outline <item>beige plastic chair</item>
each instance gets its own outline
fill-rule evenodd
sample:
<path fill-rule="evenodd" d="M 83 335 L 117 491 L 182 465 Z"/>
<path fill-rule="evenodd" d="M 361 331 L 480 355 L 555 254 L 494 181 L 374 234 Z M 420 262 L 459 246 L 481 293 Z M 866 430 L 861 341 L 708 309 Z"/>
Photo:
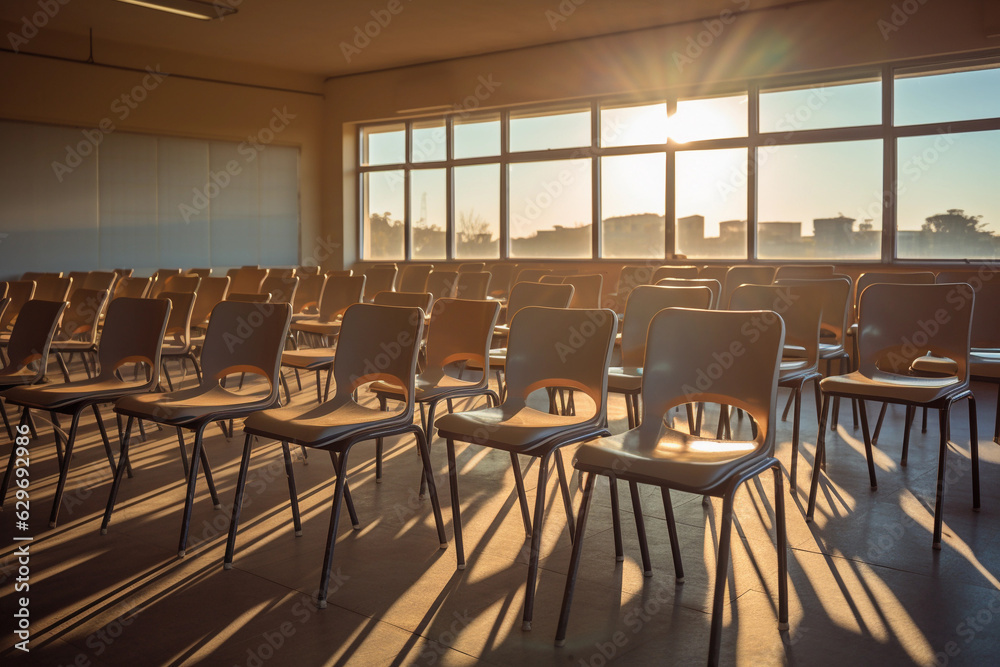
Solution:
<path fill-rule="evenodd" d="M 574 289 L 573 297 L 570 303 L 570 308 L 587 308 L 591 309 L 600 308 L 602 304 L 603 274 L 599 274 L 567 275 L 563 280 L 563 284 L 573 285 Z"/>
<path fill-rule="evenodd" d="M 758 285 L 742 285 L 733 292 L 729 309 L 739 311 L 768 310 L 777 311 L 785 322 L 785 346 L 780 364 L 779 386 L 790 389 L 794 404 L 792 447 L 789 478 L 793 494 L 797 486 L 797 465 L 800 435 L 801 407 L 801 394 L 805 383 L 812 381 L 815 386 L 817 420 L 820 412 L 820 397 L 819 346 L 824 287 L 806 282 L 804 284 Z"/>
<path fill-rule="evenodd" d="M 457 271 L 459 273 L 477 273 L 486 272 L 486 266 L 485 262 L 472 262 L 470 263 L 463 263 L 458 266 Z"/>
<path fill-rule="evenodd" d="M 865 400 L 907 405 L 907 425 L 913 408 L 926 407 L 939 410 L 940 444 L 933 538 L 933 547 L 940 550 L 943 518 L 942 508 L 951 405 L 957 400 L 969 399 L 972 469 L 973 509 L 980 507 L 977 424 L 975 398 L 969 387 L 969 349 L 972 313 L 975 296 L 971 286 L 964 284 L 903 284 L 877 283 L 868 286 L 862 293 L 859 310 L 860 324 L 858 331 L 859 369 L 849 374 L 825 378 L 821 383 L 823 394 L 823 407 L 807 512 L 807 521 L 813 519 L 821 465 L 825 460 L 825 428 L 830 398 L 837 397 L 858 399 L 871 487 L 876 490 L 877 484 Z M 925 376 L 913 370 L 914 362 L 924 356 L 947 358 L 954 362 L 954 374 Z M 909 445 L 909 428 L 904 428 L 901 463 L 905 466 Z M 938 315 L 939 311 L 948 314 L 944 321 Z"/>
<path fill-rule="evenodd" d="M 51 301 L 66 301 L 69 297 L 70 290 L 74 282 L 72 278 L 64 278 L 53 276 L 41 276 L 36 282 L 36 286 L 33 298 Z"/>
<path fill-rule="evenodd" d="M 160 293 L 157 298 L 170 300 L 172 305 L 161 349 L 161 364 L 163 376 L 166 380 L 170 392 L 174 389 L 166 363 L 169 359 L 179 359 L 183 365 L 183 359 L 189 359 L 192 363 L 199 381 L 201 380 L 201 372 L 199 364 L 193 350 L 191 338 L 191 322 L 196 295 L 188 292 L 165 292 Z"/>
<path fill-rule="evenodd" d="M 29 386 L 40 382 L 45 376 L 49 354 L 49 348 L 59 320 L 66 306 L 66 302 L 55 302 L 31 300 L 22 309 L 22 315 L 14 327 L 7 350 L 8 362 L 0 371 L 0 392 L 15 386 Z M 15 436 L 10 424 L 1 396 L 0 397 L 0 413 L 9 437 L 13 440 Z M 5 480 L 3 488 L 6 489 L 9 480 Z"/>
<path fill-rule="evenodd" d="M 201 280 L 196 297 L 195 304 L 192 314 L 192 327 L 204 328 L 207 324 L 210 316 L 216 305 L 225 300 L 229 291 L 230 277 L 206 277 Z"/>
<path fill-rule="evenodd" d="M 621 268 L 618 279 L 615 295 L 614 294 L 616 313 L 623 314 L 630 292 L 638 286 L 651 284 L 652 276 L 657 267 L 650 265 L 626 265 Z"/>
<path fill-rule="evenodd" d="M 432 294 L 435 300 L 443 298 L 454 298 L 456 286 L 459 273 L 455 271 L 434 270 L 428 277 L 426 285 L 426 291 Z"/>
<path fill-rule="evenodd" d="M 11 281 L 6 283 L 7 291 L 7 297 L 11 300 L 8 306 L 0 318 L 0 345 L 6 345 L 9 337 L 6 333 L 15 322 L 20 311 L 26 303 L 34 297 L 35 287 L 34 281 L 27 280 Z"/>
<path fill-rule="evenodd" d="M 728 269 L 727 267 L 719 265 L 713 265 L 700 268 L 697 277 L 701 279 L 710 279 L 717 280 L 722 285 L 724 285 Z"/>
<path fill-rule="evenodd" d="M 159 269 L 152 275 L 153 282 L 148 295 L 150 297 L 154 297 L 166 288 L 166 282 L 169 277 L 174 276 L 178 276 L 182 273 L 181 269 Z"/>
<path fill-rule="evenodd" d="M 283 267 L 281 268 L 270 268 L 268 271 L 268 277 L 274 277 L 278 279 L 289 279 L 297 276 L 297 268 Z"/>
<path fill-rule="evenodd" d="M 404 307 L 413 307 L 420 308 L 426 314 L 430 313 L 433 302 L 433 295 L 428 292 L 396 292 L 385 291 L 375 294 L 371 302 L 380 305 L 388 305 Z"/>
<path fill-rule="evenodd" d="M 259 293 L 263 282 L 268 274 L 268 270 L 259 268 L 249 267 L 242 267 L 235 272 L 230 287 L 230 292 L 250 294 Z"/>
<path fill-rule="evenodd" d="M 713 295 L 709 309 L 718 309 L 721 297 L 722 287 L 718 280 L 701 278 L 689 279 L 677 279 L 668 278 L 659 280 L 655 284 L 656 286 L 675 287 L 704 287 L 709 289 Z"/>
<path fill-rule="evenodd" d="M 829 278 L 833 276 L 835 271 L 835 265 L 816 264 L 816 265 L 809 264 L 807 265 L 783 265 L 776 268 L 774 281 L 792 279 L 818 279 Z"/>
<path fill-rule="evenodd" d="M 292 304 L 299 284 L 299 278 L 295 276 L 282 275 L 269 275 L 262 284 L 261 289 L 261 294 L 270 294 L 270 303 L 285 303 Z"/>
<path fill-rule="evenodd" d="M 529 307 L 517 310 L 512 322 L 507 359 L 507 394 L 501 405 L 445 415 L 437 419 L 436 425 L 441 436 L 446 439 L 458 568 L 464 570 L 465 562 L 455 449 L 455 440 L 507 451 L 515 456 L 522 454 L 540 458 L 533 521 L 522 515 L 526 529 L 531 528 L 531 542 L 522 628 L 529 631 L 532 620 L 549 464 L 555 458 L 571 536 L 573 532 L 573 515 L 560 448 L 600 435 L 606 435 L 607 371 L 617 329 L 617 317 L 611 309 L 577 309 Z M 583 392 L 594 404 L 593 414 L 560 415 L 540 411 L 528 404 L 529 395 L 537 391 L 563 388 Z M 526 503 L 518 466 L 514 465 L 515 477 L 522 508 Z M 583 330 L 593 334 L 573 336 Z"/>
<path fill-rule="evenodd" d="M 8 403 L 23 406 L 21 424 L 28 424 L 31 409 L 46 411 L 52 415 L 56 436 L 57 458 L 60 470 L 49 522 L 50 527 L 55 527 L 69 470 L 81 415 L 85 409 L 92 407 L 100 430 L 109 463 L 118 480 L 124 468 L 117 469 L 98 404 L 113 402 L 125 396 L 150 392 L 157 386 L 159 371 L 159 353 L 170 308 L 169 301 L 157 300 L 120 298 L 109 308 L 98 352 L 99 372 L 94 378 L 54 385 L 20 386 L 7 390 L 4 395 Z M 65 455 L 61 451 L 57 414 L 71 415 L 71 423 L 66 442 Z M 118 372 L 124 365 L 145 363 L 148 373 L 139 373 L 137 379 L 125 379 L 133 374 Z M 6 496 L 5 484 L 0 490 L 0 499 Z M 8 472 L 14 462 L 12 451 Z"/>
<path fill-rule="evenodd" d="M 87 289 L 100 290 L 105 290 L 111 293 L 117 278 L 117 276 L 114 272 L 90 271 L 87 274 L 83 282 L 82 287 Z"/>
<path fill-rule="evenodd" d="M 196 293 L 199 289 L 202 277 L 192 274 L 182 274 L 180 275 L 170 276 L 165 279 L 163 288 L 160 293 L 164 292 L 183 293 Z"/>
<path fill-rule="evenodd" d="M 512 282 L 512 286 L 522 282 L 540 282 L 541 278 L 552 273 L 552 269 L 545 269 L 524 267 L 520 268 Z"/>
<path fill-rule="evenodd" d="M 318 313 L 319 300 L 326 283 L 327 275 L 316 273 L 301 276 L 300 281 L 293 298 L 293 322 L 303 319 L 315 318 Z"/>
<path fill-rule="evenodd" d="M 61 300 L 67 300 L 71 297 L 75 290 L 83 287 L 89 272 L 77 271 L 72 271 L 68 273 L 67 277 L 71 282 L 70 286 L 65 298 Z M 40 283 L 45 281 L 45 278 L 39 280 Z M 59 300 L 50 298 L 45 300 Z M 48 292 L 48 290 L 46 289 L 42 291 Z"/>
<path fill-rule="evenodd" d="M 198 275 L 197 276 L 203 279 L 208 278 L 212 276 L 212 268 L 192 268 L 187 271 L 188 274 Z"/>
<path fill-rule="evenodd" d="M 368 293 L 373 295 L 383 291 L 391 291 L 395 290 L 397 272 L 398 270 L 394 264 L 393 265 L 373 266 L 366 269 L 364 273 Z"/>
<path fill-rule="evenodd" d="M 423 292 L 427 291 L 427 284 L 428 278 L 433 269 L 433 265 L 429 264 L 405 264 L 400 273 L 396 288 L 400 292 Z"/>
<path fill-rule="evenodd" d="M 642 285 L 632 289 L 626 306 L 621 335 L 621 366 L 610 367 L 608 377 L 608 392 L 624 394 L 626 401 L 628 428 L 634 428 L 640 421 L 639 396 L 641 392 L 644 361 L 649 325 L 656 313 L 669 307 L 680 307 L 702 309 L 709 309 L 714 295 L 707 286 L 675 287 Z M 690 429 L 695 432 L 692 407 L 689 403 L 687 407 Z"/>
<path fill-rule="evenodd" d="M 327 539 L 318 597 L 319 608 L 326 606 L 335 543 L 337 536 L 342 498 L 346 498 L 353 525 L 358 528 L 359 524 L 350 499 L 347 476 L 349 454 L 354 445 L 361 441 L 409 433 L 414 433 L 428 482 L 439 542 L 442 549 L 447 545 L 427 444 L 420 428 L 413 423 L 416 361 L 423 330 L 423 314 L 419 309 L 369 304 L 355 304 L 344 313 L 339 345 L 342 352 L 335 361 L 336 393 L 329 401 L 307 409 L 288 408 L 258 412 L 246 418 L 244 428 L 246 435 L 224 562 L 226 570 L 232 566 L 241 508 L 254 436 L 282 441 L 296 536 L 302 533 L 288 444 L 292 442 L 305 447 L 324 449 L 330 453 L 336 477 L 333 494 L 332 516 Z M 374 381 L 383 381 L 402 388 L 406 399 L 398 411 L 386 412 L 359 404 L 354 398 L 356 390 Z M 388 356 L 384 351 L 390 345 L 399 352 Z"/>
<path fill-rule="evenodd" d="M 278 403 L 278 371 L 281 352 L 290 321 L 291 309 L 288 304 L 257 304 L 225 301 L 217 305 L 211 316 L 201 358 L 202 378 L 197 386 L 172 392 L 130 396 L 117 401 L 115 411 L 127 417 L 119 461 L 100 531 L 105 534 L 111 519 L 124 468 L 128 462 L 131 428 L 136 419 L 177 427 L 179 440 L 183 428 L 195 432 L 194 444 L 187 472 L 187 491 L 178 549 L 178 556 L 184 556 L 196 490 L 198 468 L 201 461 L 215 508 L 220 508 L 206 452 L 203 447 L 203 432 L 210 422 L 245 417 L 254 412 L 272 407 Z M 226 377 L 239 373 L 253 374 L 263 379 L 266 386 L 234 390 L 224 385 Z M 233 335 L 241 341 L 234 345 Z"/>
<path fill-rule="evenodd" d="M 719 531 L 708 661 L 710 665 L 718 664 L 729 566 L 734 497 L 741 484 L 773 469 L 779 596 L 778 613 L 779 630 L 788 628 L 788 584 L 783 481 L 780 464 L 774 457 L 776 393 L 784 330 L 780 319 L 775 313 L 670 309 L 658 313 L 651 322 L 645 360 L 642 400 L 647 416 L 636 430 L 584 443 L 577 451 L 574 466 L 586 474 L 567 581 L 556 636 L 556 645 L 563 646 L 596 476 L 659 485 L 667 518 L 677 582 L 684 578 L 669 489 L 721 497 L 723 502 Z M 665 419 L 672 408 L 695 401 L 734 405 L 747 412 L 757 426 L 752 440 L 714 441 L 671 429 Z M 719 350 L 729 350 L 738 342 L 746 352 L 733 356 L 732 365 L 705 389 L 701 374 L 717 365 Z M 755 340 L 744 333 L 757 317 L 771 322 Z M 645 543 L 644 531 L 640 531 L 640 544 Z"/>
<path fill-rule="evenodd" d="M 720 302 L 720 308 L 729 308 L 730 299 L 733 292 L 742 284 L 765 285 L 771 285 L 774 279 L 775 268 L 770 266 L 748 265 L 737 265 L 732 267 L 727 271 L 725 280 L 723 284 L 723 293 Z"/>
<path fill-rule="evenodd" d="M 85 369 L 89 377 L 91 373 L 87 358 L 96 359 L 97 347 L 98 323 L 108 305 L 108 292 L 103 290 L 93 290 L 82 288 L 75 292 L 67 307 L 50 349 L 56 356 L 57 360 L 67 382 L 71 381 L 65 355 L 80 354 L 83 359 Z"/>
<path fill-rule="evenodd" d="M 141 298 L 145 297 L 152 283 L 152 278 L 148 277 L 143 278 L 135 277 L 121 277 L 116 284 L 111 299 L 113 301 L 119 298 L 125 297 L 132 298 Z"/>
<path fill-rule="evenodd" d="M 458 274 L 457 281 L 455 285 L 455 297 L 460 299 L 483 300 L 487 299 L 489 295 L 489 290 L 492 279 L 491 273 L 487 272 L 467 272 Z"/>
<path fill-rule="evenodd" d="M 507 298 L 510 288 L 514 283 L 513 279 L 519 269 L 517 264 L 505 262 L 494 263 L 489 266 L 489 272 L 492 276 L 489 297 L 504 300 Z"/>
<path fill-rule="evenodd" d="M 340 326 L 339 319 L 349 306 L 362 301 L 367 285 L 366 275 L 359 276 L 334 276 L 328 277 L 320 299 L 318 316 L 316 319 L 302 320 L 294 323 L 291 328 L 294 331 L 317 335 L 323 337 L 335 336 L 339 331 Z"/>
<path fill-rule="evenodd" d="M 439 401 L 446 400 L 451 413 L 453 400 L 485 395 L 493 399 L 495 405 L 500 405 L 499 397 L 488 387 L 488 357 L 493 328 L 496 323 L 500 307 L 496 301 L 446 299 L 435 301 L 426 332 L 426 357 L 424 368 L 416 377 L 414 401 L 420 406 L 421 425 L 429 448 L 433 441 L 433 428 L 435 412 Z M 405 401 L 404 389 L 384 381 L 372 383 L 371 390 L 379 399 L 382 410 L 386 409 L 387 400 Z M 376 483 L 380 483 L 382 474 L 382 442 L 379 438 L 376 449 Z M 463 376 L 469 362 L 482 369 L 475 380 L 465 380 Z M 421 480 L 420 495 L 423 496 L 426 480 Z M 457 372 L 449 373 L 457 365 Z M 427 405 L 426 420 L 423 412 Z"/>
<path fill-rule="evenodd" d="M 648 282 L 650 284 L 655 284 L 660 280 L 669 278 L 678 279 L 689 279 L 698 278 L 698 267 L 694 266 L 659 266 L 653 273 Z"/>

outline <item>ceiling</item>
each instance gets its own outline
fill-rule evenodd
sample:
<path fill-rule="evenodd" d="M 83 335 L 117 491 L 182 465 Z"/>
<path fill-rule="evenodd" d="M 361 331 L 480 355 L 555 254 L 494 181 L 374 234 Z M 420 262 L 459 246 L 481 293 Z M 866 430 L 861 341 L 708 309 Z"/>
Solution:
<path fill-rule="evenodd" d="M 108 40 L 182 52 L 196 56 L 229 60 L 330 77 L 506 50 L 690 21 L 698 21 L 743 8 L 749 11 L 795 3 L 783 0 L 223 0 L 239 12 L 222 20 L 201 21 L 108 0 L 70 0 L 42 29 L 84 36 L 92 27 L 95 41 Z M 39 0 L 5 0 L 0 5 L 0 19 L 18 25 L 39 11 Z"/>

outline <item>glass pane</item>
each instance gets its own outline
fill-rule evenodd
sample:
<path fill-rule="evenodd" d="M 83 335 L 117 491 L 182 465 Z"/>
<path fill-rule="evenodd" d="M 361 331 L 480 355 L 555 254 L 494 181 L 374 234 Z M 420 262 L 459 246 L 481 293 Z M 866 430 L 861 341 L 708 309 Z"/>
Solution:
<path fill-rule="evenodd" d="M 444 119 L 440 120 L 414 122 L 412 126 L 411 153 L 411 160 L 416 163 L 425 162 L 444 161 L 447 157 L 446 129 Z"/>
<path fill-rule="evenodd" d="M 398 124 L 368 127 L 364 128 L 362 132 L 362 164 L 372 165 L 393 164 L 405 162 L 405 124 Z"/>
<path fill-rule="evenodd" d="M 573 110 L 518 112 L 511 114 L 510 127 L 510 151 L 523 151 L 546 150 L 587 146 L 591 144 L 590 127 L 590 109 Z"/>
<path fill-rule="evenodd" d="M 1000 65 L 989 68 L 915 76 L 898 76 L 895 80 L 894 103 L 894 121 L 896 125 L 906 125 L 998 117 L 1000 113 Z"/>
<path fill-rule="evenodd" d="M 605 147 L 656 144 L 661 144 L 667 142 L 667 126 L 666 103 L 633 106 L 617 107 L 601 107 L 601 145 Z"/>
<path fill-rule="evenodd" d="M 494 259 L 499 257 L 500 203 L 500 166 L 496 164 L 459 167 L 454 168 L 455 238 L 455 257 L 459 259 Z"/>
<path fill-rule="evenodd" d="M 446 197 L 446 169 L 423 169 L 410 171 L 410 180 L 411 252 L 412 259 L 446 259 L 447 204 Z"/>
<path fill-rule="evenodd" d="M 378 260 L 404 260 L 404 173 L 401 169 L 390 171 L 364 173 L 363 259 Z"/>
<path fill-rule="evenodd" d="M 840 127 L 849 127 L 879 124 L 881 120 L 881 81 L 871 81 L 856 83 L 826 85 L 786 90 L 762 91 L 759 98 L 760 132 L 788 132 Z"/>
<path fill-rule="evenodd" d="M 603 157 L 601 166 L 602 256 L 609 258 L 663 258 L 665 244 L 665 156 L 663 153 Z"/>
<path fill-rule="evenodd" d="M 882 203 L 882 140 L 868 140 L 761 148 L 758 156 L 758 257 L 768 259 L 878 259 L 881 253 Z"/>
<path fill-rule="evenodd" d="M 455 159 L 500 155 L 500 114 L 492 114 L 484 116 L 476 116 L 455 118 L 453 125 L 454 145 L 453 151 Z"/>
<path fill-rule="evenodd" d="M 589 158 L 510 164 L 509 169 L 509 207 L 511 250 L 511 257 L 562 257 L 579 258 L 591 256 L 592 180 Z"/>
<path fill-rule="evenodd" d="M 747 94 L 730 96 L 678 101 L 677 109 L 669 121 L 669 133 L 672 139 L 682 143 L 691 141 L 748 136 L 748 127 Z"/>
<path fill-rule="evenodd" d="M 898 218 L 898 257 L 952 259 L 994 259 L 998 257 L 998 239 L 996 235 L 1000 230 L 1000 200 L 995 192 L 1000 178 L 1000 130 L 957 134 L 943 134 L 899 139 L 897 184 Z"/>
<path fill-rule="evenodd" d="M 676 153 L 675 197 L 676 201 L 676 253 L 692 258 L 746 258 L 747 182 L 747 148 L 698 151 L 680 151 Z"/>

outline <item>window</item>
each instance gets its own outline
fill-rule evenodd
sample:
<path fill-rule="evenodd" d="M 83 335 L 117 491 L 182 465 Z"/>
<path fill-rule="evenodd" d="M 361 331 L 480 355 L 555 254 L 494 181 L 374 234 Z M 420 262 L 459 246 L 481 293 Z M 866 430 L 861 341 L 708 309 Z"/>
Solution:
<path fill-rule="evenodd" d="M 670 91 L 638 98 L 579 101 L 452 114 L 360 126 L 357 169 L 361 177 L 361 254 L 367 260 L 442 259 L 595 258 L 653 261 L 681 256 L 691 260 L 892 261 L 896 259 L 991 259 L 996 257 L 1000 227 L 1000 201 L 994 195 L 1000 166 L 1000 60 L 957 63 L 907 62 L 904 68 L 888 65 L 752 81 L 746 89 Z"/>

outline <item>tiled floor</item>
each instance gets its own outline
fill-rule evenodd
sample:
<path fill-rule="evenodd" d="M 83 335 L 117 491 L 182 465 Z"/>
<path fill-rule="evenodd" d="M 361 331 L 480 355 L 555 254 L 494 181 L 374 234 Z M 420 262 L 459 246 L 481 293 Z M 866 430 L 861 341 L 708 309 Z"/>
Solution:
<path fill-rule="evenodd" d="M 641 488 L 654 576 L 643 578 L 627 484 L 620 489 L 626 559 L 615 563 L 607 483 L 598 483 L 565 648 L 552 645 L 571 549 L 554 474 L 547 488 L 548 507 L 533 629 L 520 630 L 528 550 L 506 453 L 459 447 L 460 480 L 468 569 L 456 570 L 443 441 L 434 442 L 434 457 L 450 548 L 440 550 L 429 503 L 416 497 L 419 467 L 412 438 L 388 441 L 384 483 L 375 485 L 372 443 L 357 446 L 349 459 L 350 478 L 362 528 L 352 531 L 345 513 L 337 543 L 328 608 L 315 607 L 332 494 L 331 463 L 319 451 L 293 461 L 304 523 L 303 536 L 294 538 L 279 445 L 267 442 L 257 448 L 250 474 L 235 567 L 225 572 L 221 565 L 243 435 L 228 442 L 213 425 L 207 445 L 224 508 L 214 511 L 202 481 L 186 557 L 176 557 L 184 486 L 174 431 L 147 428 L 149 439 L 133 448 L 134 479 L 125 480 L 110 530 L 104 537 L 98 531 L 111 477 L 93 418 L 89 417 L 75 456 L 57 529 L 46 526 L 57 473 L 51 431 L 42 421 L 31 460 L 30 654 L 12 649 L 15 577 L 13 498 L 0 516 L 0 658 L 4 665 L 242 665 L 509 665 L 702 664 L 707 656 L 711 595 L 721 503 L 681 493 L 673 494 L 687 581 L 676 585 L 661 501 L 656 488 Z M 908 466 L 899 466 L 902 408 L 891 409 L 876 454 L 880 488 L 870 491 L 861 440 L 845 404 L 839 431 L 828 440 L 828 465 L 814 524 L 803 521 L 816 429 L 811 395 L 803 401 L 803 446 L 796 489 L 788 504 L 791 629 L 779 633 L 771 476 L 739 492 L 722 652 L 724 664 L 866 665 L 995 665 L 1000 645 L 1000 447 L 991 441 L 995 390 L 979 385 L 983 510 L 972 512 L 968 425 L 964 404 L 955 407 L 945 509 L 945 544 L 940 552 L 931 548 L 938 429 L 933 415 L 926 435 L 914 428 Z M 791 421 L 780 424 L 778 457 L 787 466 L 791 452 Z M 624 401 L 611 398 L 612 430 L 624 429 Z M 537 463 L 526 471 L 529 503 L 533 505 Z M 313 400 L 313 387 L 308 382 L 296 401 Z M 574 479 L 574 508 L 581 496 Z"/>

